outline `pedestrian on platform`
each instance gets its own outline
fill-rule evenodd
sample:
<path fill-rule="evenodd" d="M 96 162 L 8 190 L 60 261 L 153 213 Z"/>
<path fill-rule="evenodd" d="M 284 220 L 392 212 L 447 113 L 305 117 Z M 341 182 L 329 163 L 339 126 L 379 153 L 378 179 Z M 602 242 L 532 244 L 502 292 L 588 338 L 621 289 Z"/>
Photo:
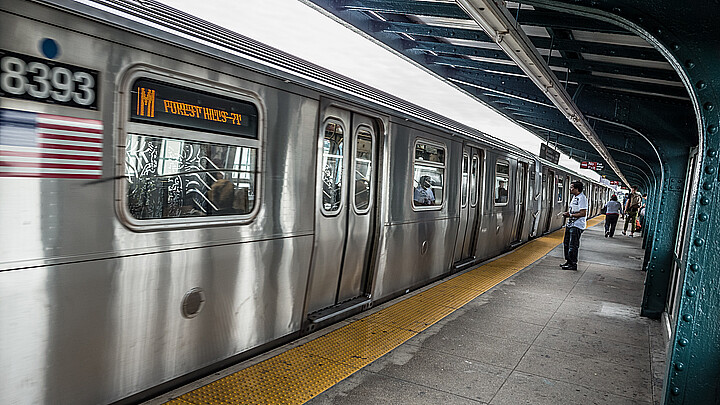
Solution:
<path fill-rule="evenodd" d="M 570 192 L 573 197 L 569 205 L 569 210 L 561 214 L 568 219 L 565 229 L 564 240 L 563 244 L 566 263 L 562 264 L 561 268 L 565 270 L 577 270 L 577 266 L 580 243 L 580 238 L 586 227 L 586 218 L 588 206 L 588 202 L 587 198 L 583 192 L 584 186 L 582 182 L 578 181 L 573 181 L 570 186 Z"/>
<path fill-rule="evenodd" d="M 605 226 L 605 237 L 613 237 L 619 217 L 623 214 L 623 209 L 622 205 L 618 200 L 617 196 L 613 194 L 611 197 L 610 201 L 607 202 L 604 207 L 606 213 Z"/>
<path fill-rule="evenodd" d="M 622 232 L 623 235 L 627 235 L 628 224 L 630 226 L 630 237 L 633 237 L 636 230 L 636 222 L 637 218 L 642 202 L 642 197 L 638 191 L 638 186 L 632 186 L 631 191 L 627 196 L 625 205 L 624 209 L 625 215 L 625 219 L 624 228 Z"/>

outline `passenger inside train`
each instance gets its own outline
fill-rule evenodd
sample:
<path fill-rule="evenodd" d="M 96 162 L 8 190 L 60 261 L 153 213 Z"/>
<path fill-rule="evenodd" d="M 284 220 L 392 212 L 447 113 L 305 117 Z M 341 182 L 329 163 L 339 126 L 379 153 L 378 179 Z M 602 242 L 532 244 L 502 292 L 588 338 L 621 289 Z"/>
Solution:
<path fill-rule="evenodd" d="M 427 206 L 434 205 L 435 201 L 435 197 L 431 188 L 432 184 L 430 177 L 431 176 L 425 175 L 420 177 L 419 183 L 414 192 L 414 197 L 413 197 L 415 205 L 422 206 Z"/>
<path fill-rule="evenodd" d="M 498 183 L 498 187 L 496 191 L 496 197 L 495 202 L 498 203 L 507 203 L 508 195 L 508 191 L 506 187 L 505 181 L 499 181 Z"/>

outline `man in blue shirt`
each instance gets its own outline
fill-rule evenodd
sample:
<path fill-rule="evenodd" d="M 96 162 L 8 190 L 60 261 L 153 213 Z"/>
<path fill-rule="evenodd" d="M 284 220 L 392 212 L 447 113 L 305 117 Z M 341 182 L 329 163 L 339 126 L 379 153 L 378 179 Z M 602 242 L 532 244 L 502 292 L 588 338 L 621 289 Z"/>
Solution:
<path fill-rule="evenodd" d="M 573 181 L 570 186 L 570 192 L 573 197 L 570 203 L 568 211 L 561 214 L 568 219 L 565 230 L 563 248 L 564 246 L 564 255 L 566 262 L 560 267 L 565 270 L 577 270 L 578 254 L 581 234 L 586 229 L 586 218 L 588 206 L 588 201 L 583 192 L 584 186 L 582 182 L 578 181 Z"/>

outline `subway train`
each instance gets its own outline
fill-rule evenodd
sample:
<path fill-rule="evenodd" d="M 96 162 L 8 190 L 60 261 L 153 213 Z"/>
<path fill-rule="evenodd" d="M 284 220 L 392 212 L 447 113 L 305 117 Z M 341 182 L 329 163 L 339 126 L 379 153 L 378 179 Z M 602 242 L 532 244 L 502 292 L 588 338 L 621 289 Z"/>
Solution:
<path fill-rule="evenodd" d="M 312 64 L 153 1 L 8 0 L 0 3 L 0 190 L 0 300 L 0 365 L 0 404 L 89 404 L 133 402 L 252 356 L 493 257 L 563 225 L 571 181 L 582 180 L 590 203 L 589 217 L 598 214 L 611 189 L 507 143 Z"/>

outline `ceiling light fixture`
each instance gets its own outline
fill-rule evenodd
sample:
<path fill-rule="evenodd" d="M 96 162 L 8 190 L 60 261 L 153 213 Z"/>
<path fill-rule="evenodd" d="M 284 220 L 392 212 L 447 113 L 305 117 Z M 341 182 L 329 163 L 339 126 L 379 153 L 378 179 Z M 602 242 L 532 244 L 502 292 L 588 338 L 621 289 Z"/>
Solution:
<path fill-rule="evenodd" d="M 505 6 L 498 4 L 501 0 L 456 0 L 457 4 L 477 23 L 526 74 L 535 84 L 579 131 L 604 159 L 610 167 L 622 180 L 630 188 L 629 183 L 622 173 L 619 167 L 601 140 L 550 68 L 541 57 L 538 51 L 510 14 Z"/>

